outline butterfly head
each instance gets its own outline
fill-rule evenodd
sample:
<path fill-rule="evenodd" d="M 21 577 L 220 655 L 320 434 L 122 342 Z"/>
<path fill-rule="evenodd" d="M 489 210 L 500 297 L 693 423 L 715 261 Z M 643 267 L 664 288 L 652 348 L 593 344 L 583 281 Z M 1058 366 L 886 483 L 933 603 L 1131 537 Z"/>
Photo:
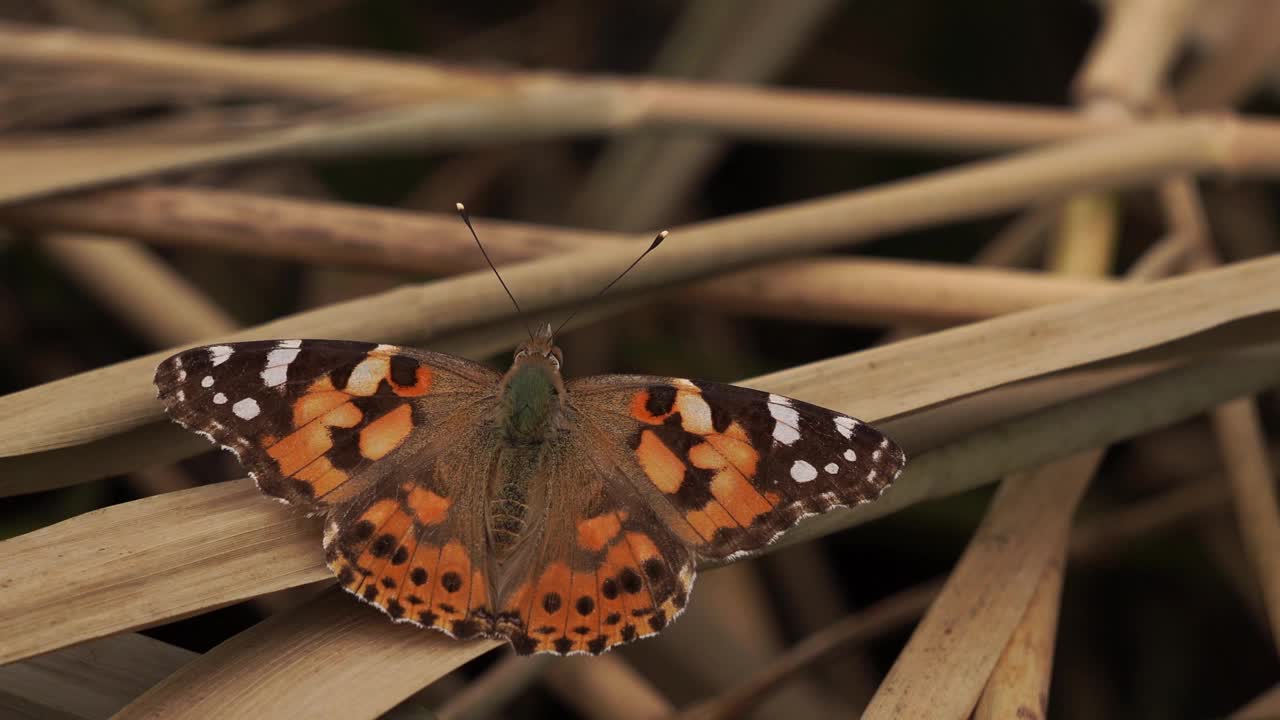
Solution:
<path fill-rule="evenodd" d="M 516 349 L 514 356 L 515 365 L 528 364 L 544 365 L 558 373 L 563 363 L 563 353 L 555 344 L 552 330 L 550 324 L 546 324 L 527 341 L 521 343 Z"/>

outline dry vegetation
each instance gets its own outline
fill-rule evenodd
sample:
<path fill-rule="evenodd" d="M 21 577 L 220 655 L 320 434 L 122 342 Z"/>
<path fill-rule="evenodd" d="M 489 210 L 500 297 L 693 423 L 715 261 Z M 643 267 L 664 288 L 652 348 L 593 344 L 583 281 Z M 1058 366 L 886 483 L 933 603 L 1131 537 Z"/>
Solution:
<path fill-rule="evenodd" d="M 1280 262 L 1271 178 L 1280 176 L 1280 10 L 1268 0 L 1123 0 L 1086 4 L 863 3 L 700 0 L 632 5 L 560 0 L 491 3 L 472 11 L 446 3 L 0 1 L 0 392 L 0 596 L 0 715 L 43 717 L 595 717 L 1131 717 L 1280 717 L 1280 537 L 1272 442 L 1280 368 Z M 516 659 L 494 641 L 461 642 L 392 623 L 337 591 L 321 558 L 318 524 L 260 496 L 231 460 L 165 420 L 150 380 L 156 363 L 176 348 L 215 340 L 304 336 L 404 342 L 498 362 L 525 331 L 450 210 L 464 200 L 526 310 L 553 318 L 600 287 L 665 225 L 672 237 L 611 295 L 590 305 L 564 338 L 570 375 L 634 369 L 734 381 L 824 404 L 880 424 L 908 450 L 909 468 L 879 503 L 807 520 L 764 556 L 701 574 L 688 614 L 659 637 L 598 658 Z"/>

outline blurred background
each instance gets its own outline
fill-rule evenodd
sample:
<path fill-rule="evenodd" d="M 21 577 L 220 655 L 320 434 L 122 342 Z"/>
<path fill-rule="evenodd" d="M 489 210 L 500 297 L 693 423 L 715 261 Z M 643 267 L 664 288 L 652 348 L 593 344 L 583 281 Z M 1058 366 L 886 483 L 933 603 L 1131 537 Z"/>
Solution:
<path fill-rule="evenodd" d="M 0 0 L 0 20 L 177 41 L 263 49 L 311 49 L 436 62 L 483 70 L 521 69 L 693 79 L 811 89 L 1069 108 L 1079 106 L 1074 81 L 1100 31 L 1102 8 L 1091 2 L 842 2 L 501 0 L 481 3 L 327 0 L 300 4 L 281 0 Z M 893 181 L 976 159 L 974 151 L 723 140 L 687 132 L 485 143 L 472 149 L 407 151 L 333 160 L 274 160 L 170 174 L 164 184 L 445 213 L 460 200 L 478 217 L 636 234 Z M 1236 528 L 1220 503 L 1217 508 L 1115 543 L 1101 542 L 1068 566 L 1053 673 L 1050 717 L 1196 718 L 1225 715 L 1272 685 L 1279 670 L 1260 599 L 1241 558 Z M 678 707 L 706 698 L 785 648 L 851 613 L 945 575 L 966 545 L 991 498 L 990 488 L 924 504 L 825 539 L 701 576 L 689 616 L 656 640 L 637 643 L 622 652 Z M 838 323 L 767 317 L 754 310 L 657 303 L 575 330 L 563 339 L 568 375 L 634 371 L 732 381 L 852 351 L 939 325 L 864 318 Z M 0 393 L 8 393 L 154 351 L 160 345 L 109 303 L 64 250 L 16 226 L 0 227 Z M 18 63 L 0 64 L 0 132 L 44 133 L 147 124 L 190 131 L 292 112 L 269 97 L 203 95 L 201 87 L 137 89 L 134 102 L 94 102 L 95 93 L 120 98 L 109 79 L 82 74 L 73 97 Z M 154 247 L 148 249 L 203 293 L 227 322 L 248 325 L 429 277 L 203 249 Z M 1203 419 L 1113 448 L 1082 507 L 1080 524 L 1179 483 L 1218 472 Z M 0 537 L 10 537 L 98 508 L 170 490 L 243 476 L 229 454 L 210 452 L 171 466 L 0 501 Z M 758 708 L 758 717 L 836 715 L 860 709 L 910 634 L 910 622 L 897 622 L 825 659 Z M 1273 250 L 1275 191 L 1268 185 L 1215 181 L 1202 184 L 1209 224 L 1233 240 L 1218 249 L 1229 260 Z M 981 262 L 990 242 L 1024 216 L 1019 213 L 883 237 L 857 249 L 860 255 L 949 263 Z M 146 630 L 144 634 L 201 653 L 317 589 L 302 588 Z M 1115 258 L 1121 271 L 1163 230 L 1155 193 L 1137 191 L 1121 195 Z M 1220 46 L 1232 3 L 1204 3 L 1171 70 L 1175 80 Z M 553 681 L 528 687 L 503 714 L 514 718 L 578 712 Z M 421 707 L 437 706 L 500 660 L 490 654 L 415 697 Z M 1275 111 L 1279 66 L 1254 84 L 1236 107 L 1259 116 Z M 1056 230 L 1048 221 L 1004 264 L 1039 269 Z M 721 633 L 750 651 L 727 659 L 708 649 Z M 1277 406 L 1262 403 L 1269 421 Z"/>

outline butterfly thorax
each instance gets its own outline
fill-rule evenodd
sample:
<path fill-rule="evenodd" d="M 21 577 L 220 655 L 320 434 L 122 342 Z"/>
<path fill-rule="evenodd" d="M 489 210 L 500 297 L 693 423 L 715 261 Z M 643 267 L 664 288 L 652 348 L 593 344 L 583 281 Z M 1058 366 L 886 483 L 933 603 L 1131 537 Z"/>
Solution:
<path fill-rule="evenodd" d="M 501 444 L 491 478 L 488 522 L 490 541 L 500 559 L 511 551 L 525 535 L 532 517 L 537 517 L 545 504 L 545 489 L 532 486 L 543 459 L 560 432 L 563 408 L 564 386 L 559 371 L 559 351 L 548 344 L 530 342 L 518 350 L 515 363 L 500 383 L 497 426 Z"/>
<path fill-rule="evenodd" d="M 500 388 L 499 419 L 505 441 L 510 445 L 542 444 L 553 435 L 557 426 L 562 406 L 563 384 L 558 372 L 541 358 L 531 358 L 526 356 L 516 363 L 507 374 Z"/>

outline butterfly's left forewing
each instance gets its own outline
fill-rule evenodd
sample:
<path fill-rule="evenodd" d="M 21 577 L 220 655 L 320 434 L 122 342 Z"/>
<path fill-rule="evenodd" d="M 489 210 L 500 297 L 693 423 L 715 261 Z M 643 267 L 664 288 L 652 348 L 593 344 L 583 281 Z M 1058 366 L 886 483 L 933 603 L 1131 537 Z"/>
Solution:
<path fill-rule="evenodd" d="M 264 493 L 314 513 L 350 499 L 372 487 L 376 479 L 393 473 L 426 438 L 432 425 L 492 395 L 498 375 L 485 367 L 451 356 L 388 345 L 330 340 L 271 340 L 198 347 L 176 354 L 160 364 L 154 377 L 159 396 L 173 420 L 236 453 Z"/>

